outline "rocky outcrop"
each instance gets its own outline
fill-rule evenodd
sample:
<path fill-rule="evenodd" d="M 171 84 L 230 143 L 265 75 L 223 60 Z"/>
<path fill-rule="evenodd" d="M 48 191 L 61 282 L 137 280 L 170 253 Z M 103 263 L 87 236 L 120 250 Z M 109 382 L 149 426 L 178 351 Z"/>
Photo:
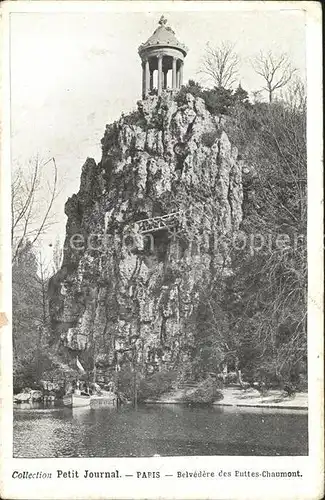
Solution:
<path fill-rule="evenodd" d="M 52 279 L 49 287 L 53 342 L 71 352 L 77 352 L 88 369 L 92 369 L 94 357 L 99 380 L 125 364 L 134 363 L 148 374 L 163 367 L 176 367 L 191 356 L 195 340 L 196 309 L 202 292 L 213 279 L 232 273 L 228 250 L 231 239 L 238 230 L 242 215 L 242 164 L 237 159 L 237 150 L 230 143 L 218 120 L 208 112 L 202 99 L 187 94 L 183 102 L 177 101 L 167 92 L 160 97 L 154 96 L 139 102 L 137 111 L 107 126 L 102 142 L 102 158 L 99 164 L 88 158 L 82 169 L 80 190 L 67 201 L 65 211 L 68 218 L 62 268 Z"/>

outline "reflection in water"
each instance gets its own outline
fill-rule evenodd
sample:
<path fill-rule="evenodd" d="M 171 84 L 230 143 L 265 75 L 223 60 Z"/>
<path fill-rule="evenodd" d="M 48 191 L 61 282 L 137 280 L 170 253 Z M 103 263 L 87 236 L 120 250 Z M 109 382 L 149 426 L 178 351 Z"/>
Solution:
<path fill-rule="evenodd" d="M 70 412 L 71 416 L 72 414 L 73 421 L 86 422 L 89 417 L 89 413 L 91 410 L 91 408 L 89 407 L 78 407 L 74 408 L 66 408 L 67 412 L 66 413 Z"/>
<path fill-rule="evenodd" d="M 41 402 L 27 402 L 23 403 L 15 403 L 14 405 L 14 409 L 19 410 L 38 409 L 42 410 L 50 408 L 54 408 L 56 406 L 54 402 L 50 402 L 45 404 Z"/>
<path fill-rule="evenodd" d="M 227 407 L 193 408 L 181 405 L 171 404 L 169 405 L 151 405 L 141 406 L 136 410 L 129 406 L 118 408 L 105 406 L 96 408 L 88 407 L 74 408 L 42 407 L 24 408 L 22 404 L 14 413 L 14 457 L 97 457 L 205 455 L 307 455 L 307 412 L 268 409 Z"/>

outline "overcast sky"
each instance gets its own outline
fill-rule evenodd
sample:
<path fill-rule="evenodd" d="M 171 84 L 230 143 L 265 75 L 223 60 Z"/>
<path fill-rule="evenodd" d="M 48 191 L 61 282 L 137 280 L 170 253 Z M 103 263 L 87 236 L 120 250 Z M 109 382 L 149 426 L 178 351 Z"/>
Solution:
<path fill-rule="evenodd" d="M 78 190 L 81 167 L 88 155 L 100 161 L 101 153 L 100 143 L 106 124 L 118 118 L 122 111 L 127 112 L 136 107 L 137 100 L 141 98 L 141 67 L 137 49 L 153 32 L 162 13 L 166 16 L 178 39 L 190 48 L 184 64 L 184 83 L 190 78 L 199 79 L 198 73 L 201 58 L 206 44 L 217 45 L 226 40 L 233 42 L 242 61 L 240 72 L 242 86 L 249 91 L 261 88 L 262 82 L 249 65 L 249 59 L 260 50 L 271 50 L 275 53 L 287 52 L 300 74 L 305 77 L 305 49 L 304 12 L 300 10 L 268 12 L 198 12 L 104 13 L 11 13 L 11 153 L 14 164 L 26 165 L 29 159 L 37 154 L 45 159 L 55 156 L 60 178 L 64 180 L 61 193 L 56 202 L 56 209 L 60 222 L 55 230 L 63 236 L 65 220 L 63 209 L 66 198 Z M 52 233 L 47 239 L 46 244 L 55 238 Z"/>

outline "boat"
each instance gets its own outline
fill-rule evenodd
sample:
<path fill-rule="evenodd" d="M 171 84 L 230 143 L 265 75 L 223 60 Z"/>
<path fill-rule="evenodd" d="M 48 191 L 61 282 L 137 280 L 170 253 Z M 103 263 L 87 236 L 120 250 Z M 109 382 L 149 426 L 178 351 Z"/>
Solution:
<path fill-rule="evenodd" d="M 68 394 L 63 397 L 63 402 L 64 406 L 75 407 L 77 407 L 90 406 L 91 398 L 90 394 L 82 393 L 79 391 L 75 391 L 74 393 Z"/>
<path fill-rule="evenodd" d="M 14 399 L 13 397 L 15 403 L 26 403 L 30 401 L 31 397 L 31 396 L 30 392 L 26 393 L 21 393 L 14 395 Z"/>

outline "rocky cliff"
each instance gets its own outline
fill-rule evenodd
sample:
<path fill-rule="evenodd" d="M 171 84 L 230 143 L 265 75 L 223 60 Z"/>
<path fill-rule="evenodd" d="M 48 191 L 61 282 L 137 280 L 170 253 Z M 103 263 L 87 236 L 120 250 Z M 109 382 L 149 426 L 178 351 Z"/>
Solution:
<path fill-rule="evenodd" d="M 105 379 L 111 371 L 118 370 L 126 364 L 135 362 L 147 374 L 159 369 L 180 366 L 185 359 L 190 359 L 195 343 L 196 313 L 201 294 L 213 279 L 220 279 L 231 272 L 231 264 L 228 253 L 228 243 L 239 228 L 242 215 L 242 164 L 237 158 L 237 149 L 231 145 L 218 119 L 209 113 L 202 99 L 187 94 L 178 99 L 167 92 L 160 97 L 152 96 L 140 102 L 136 111 L 107 126 L 102 142 L 102 158 L 99 164 L 88 158 L 82 170 L 79 192 L 68 199 L 64 210 L 68 218 L 62 268 L 52 279 L 49 287 L 53 342 L 72 357 L 78 354 L 88 369 L 92 370 L 95 362 L 99 379 Z"/>

